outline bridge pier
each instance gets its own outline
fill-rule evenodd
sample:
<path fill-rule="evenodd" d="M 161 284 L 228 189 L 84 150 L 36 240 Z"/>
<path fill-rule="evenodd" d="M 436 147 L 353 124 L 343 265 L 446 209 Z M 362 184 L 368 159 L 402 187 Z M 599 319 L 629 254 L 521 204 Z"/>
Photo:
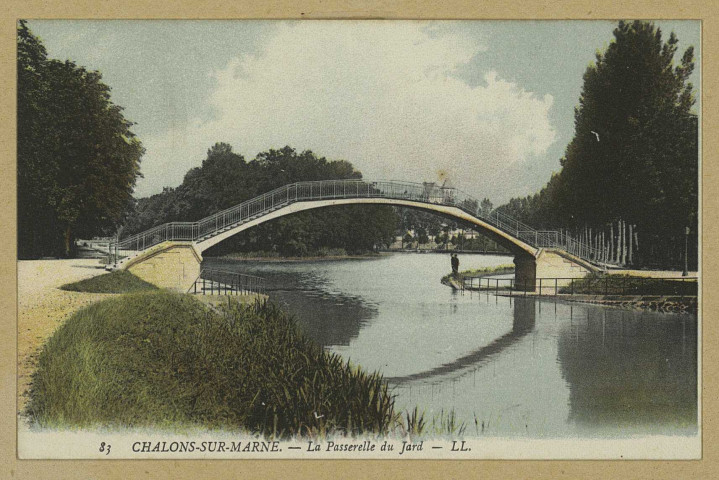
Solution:
<path fill-rule="evenodd" d="M 536 257 L 523 253 L 516 254 L 514 259 L 515 269 L 515 289 L 521 291 L 536 292 L 539 285 L 538 278 L 552 279 L 556 282 L 550 285 L 564 286 L 569 284 L 573 278 L 582 278 L 589 274 L 598 270 L 596 267 L 562 250 L 545 248 L 540 250 Z"/>
<path fill-rule="evenodd" d="M 515 272 L 515 290 L 533 292 L 536 288 L 536 276 L 537 265 L 535 257 L 527 254 L 518 254 L 514 256 Z"/>

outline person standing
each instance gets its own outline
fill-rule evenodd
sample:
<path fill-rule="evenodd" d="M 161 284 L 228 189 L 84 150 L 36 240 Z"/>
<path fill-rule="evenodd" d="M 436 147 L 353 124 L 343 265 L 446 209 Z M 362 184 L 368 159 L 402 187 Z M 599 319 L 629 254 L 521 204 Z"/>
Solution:
<path fill-rule="evenodd" d="M 452 273 L 455 277 L 458 275 L 459 261 L 456 254 L 451 254 L 451 261 Z"/>

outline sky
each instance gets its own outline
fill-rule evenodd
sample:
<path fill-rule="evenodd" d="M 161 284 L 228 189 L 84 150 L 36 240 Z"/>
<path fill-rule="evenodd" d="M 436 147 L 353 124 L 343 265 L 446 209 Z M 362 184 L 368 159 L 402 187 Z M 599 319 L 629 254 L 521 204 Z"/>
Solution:
<path fill-rule="evenodd" d="M 226 141 L 249 161 L 262 151 L 288 145 L 300 151 L 309 150 L 330 160 L 348 159 L 369 180 L 439 181 L 447 177 L 451 184 L 479 198 L 488 197 L 495 205 L 539 191 L 560 167 L 560 160 L 574 133 L 574 110 L 580 95 L 584 71 L 611 42 L 615 21 L 329 21 L 31 20 L 27 24 L 46 46 L 49 56 L 99 71 L 111 89 L 112 102 L 123 107 L 125 117 L 137 124 L 132 127 L 146 149 L 134 195 L 139 198 L 179 185 L 188 169 L 199 166 L 213 144 Z M 680 38 L 677 59 L 690 44 L 695 47 L 696 70 L 690 79 L 699 93 L 700 21 L 654 21 L 667 39 L 671 30 Z"/>

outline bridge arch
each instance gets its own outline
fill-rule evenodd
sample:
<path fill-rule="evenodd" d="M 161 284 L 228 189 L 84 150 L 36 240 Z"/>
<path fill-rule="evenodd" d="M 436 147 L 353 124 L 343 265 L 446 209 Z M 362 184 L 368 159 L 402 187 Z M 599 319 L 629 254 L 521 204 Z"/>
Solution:
<path fill-rule="evenodd" d="M 299 202 L 288 205 L 250 221 L 236 226 L 206 239 L 196 242 L 196 248 L 201 253 L 231 237 L 265 222 L 304 211 L 334 206 L 363 204 L 372 205 L 385 205 L 406 207 L 430 212 L 467 223 L 516 255 L 525 255 L 535 257 L 538 253 L 539 249 L 470 214 L 455 206 L 399 199 L 381 198 L 342 198 Z"/>
<path fill-rule="evenodd" d="M 401 206 L 428 211 L 467 223 L 514 254 L 516 284 L 526 289 L 534 289 L 536 277 L 556 277 L 583 276 L 601 262 L 607 263 L 605 252 L 590 245 L 586 245 L 559 231 L 540 231 L 497 211 L 487 215 L 481 212 L 477 200 L 456 189 L 429 183 L 415 183 L 391 181 L 371 182 L 363 180 L 330 180 L 301 182 L 289 184 L 195 222 L 172 222 L 155 227 L 112 244 L 109 252 L 115 268 L 129 268 L 161 279 L 168 269 L 183 282 L 195 272 L 199 273 L 202 252 L 230 237 L 265 222 L 302 211 L 338 205 L 372 204 Z"/>

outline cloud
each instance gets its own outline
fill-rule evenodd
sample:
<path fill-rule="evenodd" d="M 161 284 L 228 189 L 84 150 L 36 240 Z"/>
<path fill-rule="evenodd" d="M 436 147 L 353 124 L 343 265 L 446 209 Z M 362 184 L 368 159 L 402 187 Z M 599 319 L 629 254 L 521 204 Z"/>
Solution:
<path fill-rule="evenodd" d="M 477 40 L 418 22 L 293 22 L 280 24 L 256 55 L 240 54 L 223 68 L 212 73 L 216 84 L 208 98 L 215 112 L 210 120 L 197 120 L 144 140 L 147 151 L 142 167 L 145 177 L 138 185 L 139 196 L 157 192 L 162 186 L 179 184 L 188 169 L 199 164 L 210 145 L 223 140 L 251 159 L 258 151 L 290 145 L 299 150 L 310 149 L 330 159 L 349 159 L 368 179 L 435 180 L 444 171 L 455 185 L 479 196 L 500 195 L 507 171 L 516 171 L 522 163 L 544 155 L 557 136 L 548 116 L 553 100 L 551 95 L 537 95 L 501 78 L 495 71 L 487 71 L 482 85 L 471 87 L 457 76 L 455 70 L 486 50 Z"/>

